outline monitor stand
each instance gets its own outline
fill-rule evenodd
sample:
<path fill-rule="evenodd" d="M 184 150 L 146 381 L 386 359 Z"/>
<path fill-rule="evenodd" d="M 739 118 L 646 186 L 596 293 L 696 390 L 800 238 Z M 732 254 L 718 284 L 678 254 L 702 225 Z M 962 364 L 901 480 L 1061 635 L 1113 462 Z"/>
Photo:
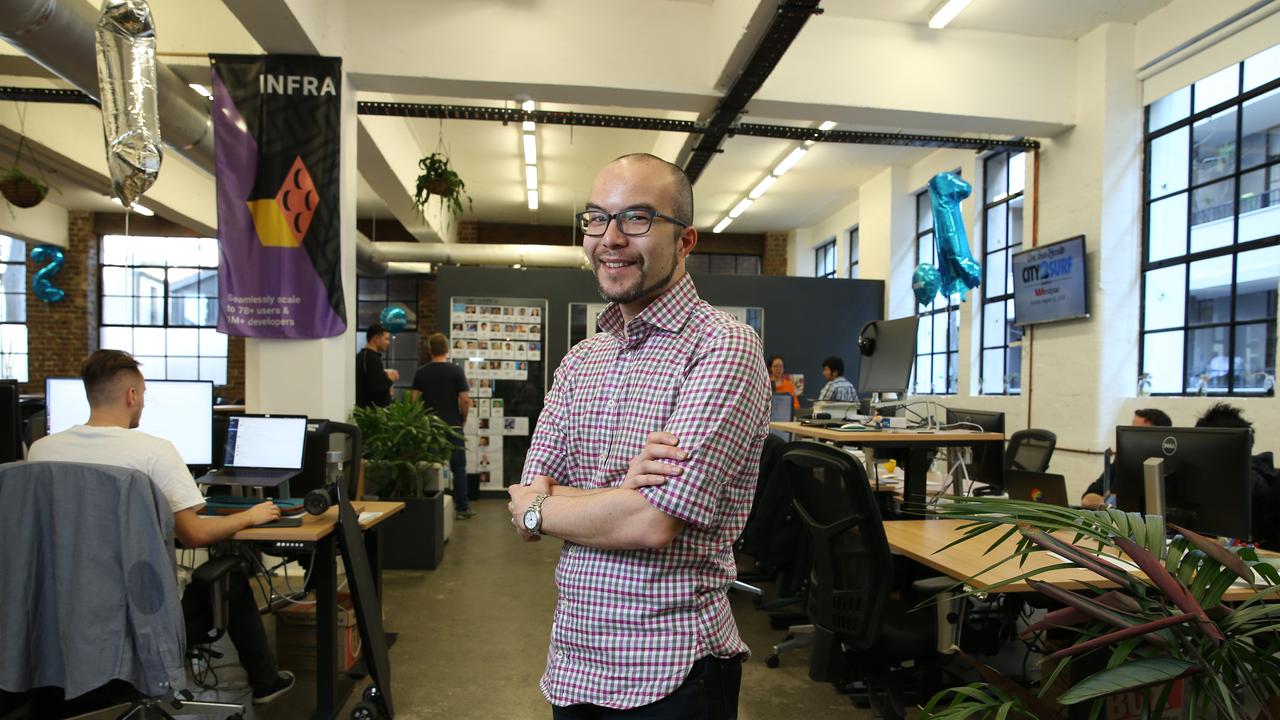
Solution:
<path fill-rule="evenodd" d="M 1159 458 L 1150 458 L 1144 461 L 1143 470 L 1145 501 L 1145 513 L 1148 517 L 1155 515 L 1165 518 L 1165 483 L 1164 460 Z"/>

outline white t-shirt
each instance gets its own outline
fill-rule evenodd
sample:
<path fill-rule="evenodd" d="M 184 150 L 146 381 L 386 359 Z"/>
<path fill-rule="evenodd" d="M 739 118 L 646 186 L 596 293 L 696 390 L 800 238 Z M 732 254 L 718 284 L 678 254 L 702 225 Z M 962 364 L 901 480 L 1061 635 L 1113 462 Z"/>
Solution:
<path fill-rule="evenodd" d="M 28 460 L 39 461 L 96 463 L 138 470 L 147 475 L 166 498 L 174 514 L 189 508 L 205 505 L 205 499 L 173 444 L 167 440 L 135 430 L 116 427 L 79 425 L 40 439 L 31 446 L 28 452 Z"/>

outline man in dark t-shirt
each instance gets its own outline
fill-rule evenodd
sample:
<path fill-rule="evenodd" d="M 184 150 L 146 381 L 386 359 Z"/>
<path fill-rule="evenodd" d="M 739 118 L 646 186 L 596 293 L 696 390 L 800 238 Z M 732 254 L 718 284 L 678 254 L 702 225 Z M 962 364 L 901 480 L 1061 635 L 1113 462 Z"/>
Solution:
<path fill-rule="evenodd" d="M 461 433 L 471 404 L 468 383 L 463 369 L 449 361 L 449 342 L 445 335 L 433 332 L 427 339 L 428 350 L 432 361 L 418 368 L 415 374 L 411 389 L 412 398 L 419 399 Z M 450 459 L 456 513 L 459 519 L 469 519 L 476 514 L 469 507 L 465 444 L 459 439 Z"/>
<path fill-rule="evenodd" d="M 382 355 L 388 348 L 391 337 L 389 330 L 379 323 L 373 323 L 366 332 L 367 342 L 366 347 L 360 350 L 356 358 L 356 374 L 355 378 L 356 406 L 363 408 L 389 405 L 392 400 L 392 390 L 394 383 L 399 380 L 399 372 L 393 369 L 384 369 Z"/>

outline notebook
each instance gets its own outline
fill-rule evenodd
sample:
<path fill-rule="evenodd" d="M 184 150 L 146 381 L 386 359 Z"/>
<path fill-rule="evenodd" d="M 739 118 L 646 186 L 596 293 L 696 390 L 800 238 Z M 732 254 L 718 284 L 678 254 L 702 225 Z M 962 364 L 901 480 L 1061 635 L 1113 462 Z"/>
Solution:
<path fill-rule="evenodd" d="M 1067 494 L 1065 479 L 1062 475 L 1007 469 L 1004 478 L 1006 490 L 1010 498 L 1020 500 L 1028 500 L 1066 507 L 1070 505 Z"/>
<path fill-rule="evenodd" d="M 229 418 L 227 436 L 222 452 L 223 466 L 204 475 L 197 482 L 212 484 L 235 484 L 268 487 L 275 487 L 299 475 L 302 468 L 307 418 L 303 416 L 235 415 Z"/>

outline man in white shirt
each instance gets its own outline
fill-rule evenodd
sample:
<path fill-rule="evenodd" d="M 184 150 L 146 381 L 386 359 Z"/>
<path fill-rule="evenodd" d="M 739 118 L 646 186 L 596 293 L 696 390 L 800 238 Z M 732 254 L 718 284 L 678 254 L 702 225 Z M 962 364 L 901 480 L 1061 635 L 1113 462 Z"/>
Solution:
<path fill-rule="evenodd" d="M 207 546 L 231 537 L 240 530 L 277 519 L 281 513 L 274 503 L 264 502 L 236 515 L 210 517 L 197 514 L 206 501 L 175 447 L 168 441 L 136 430 L 144 407 L 145 382 L 137 361 L 127 353 L 116 350 L 98 350 L 85 361 L 81 372 L 91 410 L 87 423 L 43 438 L 30 446 L 28 460 L 94 463 L 135 469 L 147 474 L 169 503 L 175 518 L 174 530 L 177 539 L 190 548 Z M 263 704 L 278 698 L 293 687 L 295 677 L 287 671 L 279 671 L 265 635 L 256 601 L 244 572 L 232 572 L 230 579 L 227 631 L 248 674 L 255 704 Z M 212 610 L 206 589 L 188 587 L 182 599 L 189 645 L 206 636 L 212 625 Z"/>

